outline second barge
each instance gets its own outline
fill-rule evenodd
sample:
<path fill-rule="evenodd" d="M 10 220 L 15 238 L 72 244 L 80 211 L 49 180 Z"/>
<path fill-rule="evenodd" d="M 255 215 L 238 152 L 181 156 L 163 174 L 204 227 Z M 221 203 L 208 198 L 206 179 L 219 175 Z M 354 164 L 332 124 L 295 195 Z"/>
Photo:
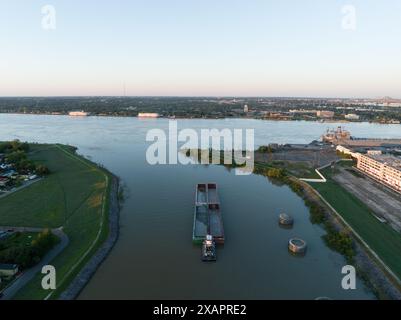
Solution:
<path fill-rule="evenodd" d="M 196 189 L 194 218 L 193 231 L 193 242 L 197 244 L 202 244 L 208 234 L 212 236 L 214 241 L 218 244 L 223 244 L 225 239 L 224 234 L 223 222 L 220 210 L 220 204 L 217 191 L 217 183 L 208 183 L 206 184 L 197 184 Z"/>

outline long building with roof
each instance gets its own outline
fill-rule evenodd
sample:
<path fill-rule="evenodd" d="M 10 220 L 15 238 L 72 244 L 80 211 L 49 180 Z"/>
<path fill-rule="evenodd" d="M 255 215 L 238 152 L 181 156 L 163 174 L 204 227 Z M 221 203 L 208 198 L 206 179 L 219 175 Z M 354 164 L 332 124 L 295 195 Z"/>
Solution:
<path fill-rule="evenodd" d="M 357 153 L 357 168 L 368 175 L 394 190 L 401 193 L 401 159 L 394 156 L 389 155 L 371 154 L 363 154 Z"/>

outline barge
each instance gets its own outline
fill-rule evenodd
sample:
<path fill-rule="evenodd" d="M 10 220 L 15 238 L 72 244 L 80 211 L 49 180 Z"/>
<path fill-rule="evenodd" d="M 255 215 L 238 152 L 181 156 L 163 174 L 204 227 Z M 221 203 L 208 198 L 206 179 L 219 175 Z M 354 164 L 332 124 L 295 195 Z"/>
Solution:
<path fill-rule="evenodd" d="M 207 183 L 205 184 L 197 184 L 196 188 L 193 233 L 193 242 L 197 244 L 202 244 L 207 235 L 211 235 L 214 242 L 218 244 L 223 244 L 225 239 L 223 224 L 220 208 L 220 204 L 218 196 L 217 187 L 217 183 Z"/>

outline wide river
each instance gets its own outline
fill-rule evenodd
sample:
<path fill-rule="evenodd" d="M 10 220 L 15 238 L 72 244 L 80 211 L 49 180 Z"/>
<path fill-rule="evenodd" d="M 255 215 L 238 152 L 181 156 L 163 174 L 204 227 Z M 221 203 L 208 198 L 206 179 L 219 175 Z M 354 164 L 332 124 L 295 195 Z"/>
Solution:
<path fill-rule="evenodd" d="M 341 269 L 345 262 L 343 257 L 327 248 L 321 238 L 324 233 L 320 227 L 310 223 L 308 211 L 302 200 L 285 186 L 276 186 L 263 177 L 253 175 L 239 176 L 221 166 L 181 165 L 148 165 L 145 154 L 150 143 L 145 140 L 147 130 L 157 128 L 168 130 L 168 119 L 140 120 L 133 118 L 121 118 L 99 117 L 75 118 L 63 116 L 7 115 L 0 113 L 0 140 L 19 139 L 23 141 L 50 143 L 67 143 L 79 147 L 78 152 L 94 161 L 102 164 L 122 179 L 126 198 L 120 217 L 120 237 L 113 251 L 81 294 L 81 299 L 262 299 L 312 299 L 323 296 L 338 299 L 369 299 L 373 297 L 358 280 L 356 290 L 343 290 L 341 286 Z M 210 181 L 218 182 L 227 244 L 218 249 L 218 263 L 208 264 L 200 262 L 200 248 L 191 244 L 195 183 Z M 255 129 L 255 144 L 282 143 L 307 143 L 318 138 L 327 128 L 340 125 L 314 122 L 284 122 L 230 119 L 226 120 L 178 120 L 178 128 L 190 128 L 198 130 L 204 128 L 230 129 L 251 128 Z M 345 124 L 355 137 L 399 137 L 400 126 L 362 123 Z M 287 250 L 287 240 L 295 235 L 308 241 L 308 251 L 305 257 L 299 258 L 290 255 Z M 280 212 L 287 212 L 295 217 L 295 227 L 289 230 L 281 229 L 276 222 Z"/>

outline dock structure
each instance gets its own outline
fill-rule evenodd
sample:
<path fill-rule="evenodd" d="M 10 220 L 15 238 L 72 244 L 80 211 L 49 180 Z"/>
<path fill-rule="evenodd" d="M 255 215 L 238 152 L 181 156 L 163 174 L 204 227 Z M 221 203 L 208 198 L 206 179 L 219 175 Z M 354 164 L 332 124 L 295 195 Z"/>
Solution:
<path fill-rule="evenodd" d="M 339 126 L 336 130 L 328 130 L 322 137 L 322 141 L 330 144 L 346 146 L 351 147 L 374 147 L 397 146 L 401 146 L 401 139 L 397 138 L 392 139 L 378 138 L 358 138 L 351 136 L 350 132 Z"/>
<path fill-rule="evenodd" d="M 204 184 L 197 184 L 196 189 L 193 234 L 193 243 L 201 244 L 208 234 L 212 235 L 214 241 L 221 244 L 225 241 L 223 224 L 220 209 L 220 203 L 217 190 L 217 183 L 206 183 Z"/>

